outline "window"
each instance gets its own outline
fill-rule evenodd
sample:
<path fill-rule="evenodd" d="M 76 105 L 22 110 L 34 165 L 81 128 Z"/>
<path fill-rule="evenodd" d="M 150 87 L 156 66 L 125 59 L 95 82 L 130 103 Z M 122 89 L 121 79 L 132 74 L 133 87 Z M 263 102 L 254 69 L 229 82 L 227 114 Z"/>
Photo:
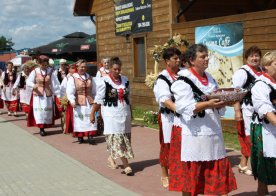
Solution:
<path fill-rule="evenodd" d="M 146 75 L 146 61 L 145 38 L 143 37 L 138 37 L 133 39 L 134 59 L 134 69 L 135 77 L 145 77 Z"/>

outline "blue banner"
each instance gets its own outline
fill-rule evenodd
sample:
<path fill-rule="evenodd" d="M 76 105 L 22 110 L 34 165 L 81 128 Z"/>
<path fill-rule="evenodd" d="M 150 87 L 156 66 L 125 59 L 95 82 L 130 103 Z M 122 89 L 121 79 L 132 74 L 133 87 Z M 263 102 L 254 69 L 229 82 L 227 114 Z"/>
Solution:
<path fill-rule="evenodd" d="M 195 43 L 201 43 L 207 45 L 209 53 L 209 62 L 207 71 L 215 78 L 220 87 L 232 87 L 232 76 L 234 72 L 240 68 L 243 64 L 243 27 L 242 23 L 227 23 L 225 24 L 212 25 L 210 26 L 196 27 L 195 32 Z M 229 111 L 232 109 L 227 109 L 227 118 L 233 118 L 233 112 Z"/>

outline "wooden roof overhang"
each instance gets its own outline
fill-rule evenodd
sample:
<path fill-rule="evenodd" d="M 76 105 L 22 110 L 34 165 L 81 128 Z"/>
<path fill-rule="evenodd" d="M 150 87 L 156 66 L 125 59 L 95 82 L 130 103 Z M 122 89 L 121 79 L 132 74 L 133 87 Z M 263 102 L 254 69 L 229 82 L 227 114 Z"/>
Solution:
<path fill-rule="evenodd" d="M 75 2 L 73 12 L 74 16 L 90 16 L 94 14 L 92 12 L 91 14 L 91 9 L 93 4 L 93 0 L 75 0 Z"/>
<path fill-rule="evenodd" d="M 229 1 L 215 0 L 177 0 L 178 4 L 178 13 L 176 17 L 176 22 L 191 21 L 198 20 L 217 17 L 233 15 L 246 13 L 253 12 L 262 11 L 272 9 L 276 9 L 276 0 L 233 0 Z"/>

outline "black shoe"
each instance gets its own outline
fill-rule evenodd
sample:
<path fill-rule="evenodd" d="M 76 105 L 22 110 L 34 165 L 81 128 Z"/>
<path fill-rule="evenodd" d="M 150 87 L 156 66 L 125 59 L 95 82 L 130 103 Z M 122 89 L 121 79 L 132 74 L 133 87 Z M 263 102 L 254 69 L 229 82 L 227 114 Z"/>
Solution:
<path fill-rule="evenodd" d="M 84 143 L 84 141 L 83 137 L 78 137 L 78 140 L 79 144 Z"/>
<path fill-rule="evenodd" d="M 45 132 L 44 128 L 40 128 L 40 135 L 42 136 L 46 136 L 46 132 Z"/>
<path fill-rule="evenodd" d="M 88 143 L 91 145 L 96 145 L 96 142 L 94 138 L 92 137 L 94 136 L 88 136 Z"/>

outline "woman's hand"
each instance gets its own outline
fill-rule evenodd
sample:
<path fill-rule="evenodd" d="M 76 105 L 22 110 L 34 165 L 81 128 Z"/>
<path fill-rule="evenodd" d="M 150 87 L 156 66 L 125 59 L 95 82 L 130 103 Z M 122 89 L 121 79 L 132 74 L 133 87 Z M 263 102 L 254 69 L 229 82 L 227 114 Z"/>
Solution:
<path fill-rule="evenodd" d="M 39 87 L 35 84 L 34 83 L 33 90 L 37 90 L 38 88 Z"/>
<path fill-rule="evenodd" d="M 218 99 L 210 99 L 208 102 L 207 100 L 209 108 L 214 108 L 218 109 L 224 107 L 226 103 L 225 101 L 221 101 Z"/>
<path fill-rule="evenodd" d="M 93 110 L 91 111 L 91 113 L 90 113 L 90 120 L 93 125 L 95 123 L 95 119 L 97 118 L 95 117 L 95 112 L 93 112 Z M 92 112 L 93 112 L 93 113 Z"/>

